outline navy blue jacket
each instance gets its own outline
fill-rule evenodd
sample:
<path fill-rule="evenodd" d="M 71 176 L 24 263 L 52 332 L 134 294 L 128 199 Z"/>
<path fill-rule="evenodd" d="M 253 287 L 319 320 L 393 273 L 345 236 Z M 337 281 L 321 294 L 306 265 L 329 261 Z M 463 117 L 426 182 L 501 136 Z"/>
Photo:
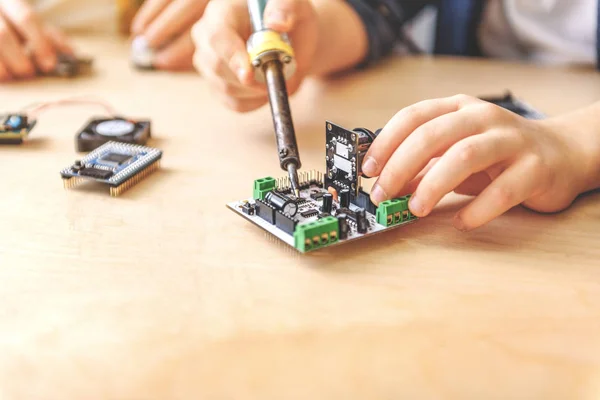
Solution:
<path fill-rule="evenodd" d="M 481 54 L 478 44 L 477 30 L 482 18 L 482 14 L 486 1 L 482 0 L 348 0 L 349 4 L 355 9 L 362 19 L 367 31 L 369 43 L 369 53 L 365 63 L 375 62 L 391 52 L 393 48 L 401 39 L 401 29 L 403 25 L 411 20 L 425 7 L 431 5 L 436 6 L 438 11 L 435 46 L 434 54 L 468 56 L 480 56 Z M 598 67 L 600 70 L 600 1 L 599 4 L 597 36 L 597 47 Z"/>

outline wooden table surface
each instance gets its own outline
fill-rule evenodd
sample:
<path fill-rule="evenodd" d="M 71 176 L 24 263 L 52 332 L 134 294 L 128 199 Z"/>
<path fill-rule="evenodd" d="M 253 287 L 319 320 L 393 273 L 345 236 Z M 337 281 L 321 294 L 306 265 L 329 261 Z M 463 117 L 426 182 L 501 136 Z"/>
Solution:
<path fill-rule="evenodd" d="M 226 209 L 225 203 L 250 196 L 254 178 L 280 174 L 268 109 L 240 116 L 221 107 L 198 75 L 134 72 L 129 66 L 126 42 L 104 39 L 81 39 L 84 48 L 97 57 L 97 75 L 72 81 L 52 79 L 0 86 L 0 110 L 14 111 L 29 103 L 87 94 L 102 96 L 127 116 L 152 118 L 155 146 L 164 150 L 163 168 L 121 197 L 112 199 L 104 190 L 64 190 L 58 172 L 79 157 L 74 148 L 74 133 L 92 116 L 102 111 L 93 107 L 56 108 L 44 113 L 26 145 L 0 148 L 0 399 L 127 399 L 600 399 L 600 194 L 587 195 L 561 215 L 540 215 L 518 208 L 471 234 L 454 231 L 450 217 L 469 199 L 450 195 L 431 216 L 410 226 L 350 245 L 301 256 Z M 378 68 L 325 82 L 309 81 L 292 103 L 304 169 L 324 169 L 324 120 L 350 127 L 380 128 L 397 110 L 419 100 L 464 92 L 473 95 L 501 94 L 506 88 L 551 116 L 600 99 L 600 74 L 593 71 L 539 68 L 496 62 L 447 59 L 395 59 Z"/>

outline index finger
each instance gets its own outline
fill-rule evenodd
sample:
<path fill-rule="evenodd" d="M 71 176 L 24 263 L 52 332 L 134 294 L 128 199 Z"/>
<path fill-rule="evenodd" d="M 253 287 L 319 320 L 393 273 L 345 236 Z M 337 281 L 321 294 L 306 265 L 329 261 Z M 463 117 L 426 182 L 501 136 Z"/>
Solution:
<path fill-rule="evenodd" d="M 369 149 L 364 159 L 362 169 L 365 174 L 370 177 L 375 177 L 380 174 L 384 166 L 401 143 L 416 129 L 427 122 L 446 114 L 453 112 L 458 111 L 462 105 L 472 101 L 470 97 L 462 95 L 453 96 L 453 97 L 425 100 L 405 108 L 399 112 L 387 123 Z"/>

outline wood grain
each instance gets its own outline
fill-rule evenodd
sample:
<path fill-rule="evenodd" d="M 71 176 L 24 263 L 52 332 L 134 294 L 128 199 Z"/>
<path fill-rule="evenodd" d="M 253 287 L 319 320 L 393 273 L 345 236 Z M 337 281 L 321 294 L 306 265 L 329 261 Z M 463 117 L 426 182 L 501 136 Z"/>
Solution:
<path fill-rule="evenodd" d="M 115 200 L 102 190 L 63 190 L 58 172 L 78 157 L 74 150 L 74 133 L 98 110 L 88 107 L 57 109 L 44 113 L 26 145 L 0 148 L 1 193 L 0 222 L 0 400 L 27 399 L 400 399 L 595 399 L 600 398 L 600 199 L 597 193 L 586 196 L 559 215 L 540 215 L 518 208 L 473 233 L 461 234 L 452 229 L 451 216 L 469 199 L 450 195 L 428 219 L 351 246 L 343 246 L 302 257 L 226 209 L 224 203 L 249 196 L 254 178 L 279 173 L 270 118 L 267 108 L 241 116 L 220 107 L 199 75 L 136 72 L 129 68 L 126 43 L 108 39 L 80 38 L 79 43 L 97 58 L 97 75 L 77 81 L 45 80 L 0 86 L 0 110 L 14 110 L 32 102 L 88 93 L 104 97 L 127 116 L 152 118 L 154 135 L 153 145 L 164 150 L 163 169 Z M 310 80 L 292 102 L 305 169 L 322 168 L 324 120 L 328 119 L 348 127 L 380 128 L 398 109 L 422 99 L 465 93 L 473 95 L 498 94 L 508 89 L 551 116 L 583 106 L 600 98 L 600 75 L 593 71 L 543 68 L 496 62 L 451 59 L 409 58 L 392 60 L 371 70 L 322 82 Z"/>

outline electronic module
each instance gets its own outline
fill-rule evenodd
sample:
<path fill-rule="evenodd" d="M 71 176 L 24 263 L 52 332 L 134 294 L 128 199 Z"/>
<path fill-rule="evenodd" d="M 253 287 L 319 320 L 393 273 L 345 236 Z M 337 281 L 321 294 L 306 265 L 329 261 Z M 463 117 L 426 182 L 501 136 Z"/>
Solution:
<path fill-rule="evenodd" d="M 9 114 L 1 115 L 0 113 L 0 144 L 21 144 L 25 138 L 37 123 L 35 119 L 28 118 L 28 116 L 24 114 Z"/>
<path fill-rule="evenodd" d="M 326 169 L 324 173 L 317 171 L 299 172 L 300 188 L 299 197 L 295 196 L 288 177 L 277 179 L 270 177 L 259 179 L 254 182 L 253 197 L 226 205 L 232 210 L 303 253 L 363 238 L 395 228 L 416 221 L 416 217 L 412 215 L 408 207 L 410 195 L 382 202 L 377 207 L 371 202 L 369 194 L 361 187 L 361 179 L 364 175 L 361 170 L 362 159 L 377 134 L 363 128 L 349 130 L 327 121 L 326 126 Z"/>
<path fill-rule="evenodd" d="M 148 120 L 132 120 L 119 117 L 113 118 L 96 118 L 91 120 L 80 130 L 76 136 L 76 148 L 78 152 L 86 152 L 91 151 L 110 141 L 141 145 L 145 145 L 151 136 L 151 122 Z"/>
<path fill-rule="evenodd" d="M 58 55 L 56 67 L 48 75 L 66 78 L 71 78 L 91 73 L 93 63 L 93 59 L 88 57 L 76 56 L 63 53 Z"/>
<path fill-rule="evenodd" d="M 500 96 L 481 97 L 481 99 L 513 112 L 525 118 L 535 120 L 539 120 L 547 118 L 544 114 L 535 109 L 530 105 L 514 96 L 509 90 L 504 95 Z"/>
<path fill-rule="evenodd" d="M 110 188 L 110 195 L 116 197 L 159 168 L 162 155 L 162 151 L 153 148 L 116 142 L 108 142 L 60 172 L 65 188 L 73 188 L 87 181 L 94 181 L 106 185 Z"/>

